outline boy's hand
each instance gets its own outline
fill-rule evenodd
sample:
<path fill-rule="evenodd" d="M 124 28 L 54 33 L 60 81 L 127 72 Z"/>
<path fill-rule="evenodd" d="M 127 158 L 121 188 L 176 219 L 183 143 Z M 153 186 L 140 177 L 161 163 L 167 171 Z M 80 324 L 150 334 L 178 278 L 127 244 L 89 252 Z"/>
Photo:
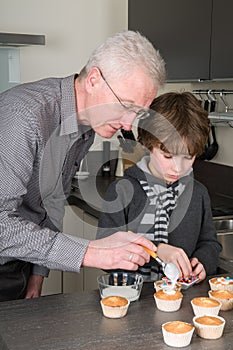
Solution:
<path fill-rule="evenodd" d="M 187 278 L 191 275 L 192 271 L 192 267 L 188 257 L 184 251 L 183 249 L 175 247 L 171 245 L 163 243 L 158 244 L 157 252 L 158 256 L 165 262 L 171 262 L 175 264 L 179 268 L 180 272 L 180 277 Z"/>
<path fill-rule="evenodd" d="M 204 266 L 200 263 L 198 259 L 194 257 L 190 260 L 193 271 L 192 274 L 195 275 L 199 275 L 199 280 L 201 281 L 205 279 L 206 277 L 206 272 Z"/>

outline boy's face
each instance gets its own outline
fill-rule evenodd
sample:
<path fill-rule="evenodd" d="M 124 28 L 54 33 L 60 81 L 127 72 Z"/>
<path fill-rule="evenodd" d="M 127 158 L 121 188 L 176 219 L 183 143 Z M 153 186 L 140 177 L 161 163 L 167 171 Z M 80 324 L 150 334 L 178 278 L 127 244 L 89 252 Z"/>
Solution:
<path fill-rule="evenodd" d="M 149 167 L 153 175 L 158 178 L 162 179 L 167 183 L 172 183 L 176 181 L 181 177 L 185 175 L 191 168 L 195 159 L 195 156 L 191 156 L 183 154 L 174 155 L 169 153 L 166 153 L 158 148 L 154 147 L 150 154 L 150 158 Z"/>

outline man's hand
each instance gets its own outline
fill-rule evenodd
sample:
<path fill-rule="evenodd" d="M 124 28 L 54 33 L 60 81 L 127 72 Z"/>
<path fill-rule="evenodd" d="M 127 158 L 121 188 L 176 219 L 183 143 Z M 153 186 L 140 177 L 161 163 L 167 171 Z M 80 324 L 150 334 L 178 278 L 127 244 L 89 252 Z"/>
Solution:
<path fill-rule="evenodd" d="M 40 296 L 41 294 L 42 286 L 44 278 L 43 276 L 37 275 L 31 275 L 29 278 L 27 287 L 27 291 L 25 297 L 26 298 L 35 298 Z"/>
<path fill-rule="evenodd" d="M 143 247 L 144 246 L 151 250 L 156 251 L 156 246 L 152 242 L 140 235 L 130 232 L 123 232 L 121 231 L 102 239 L 96 240 L 90 242 L 83 260 L 83 266 L 95 267 L 108 270 L 109 269 L 118 269 L 137 270 L 138 266 L 142 266 L 151 259 L 149 253 L 144 250 Z"/>

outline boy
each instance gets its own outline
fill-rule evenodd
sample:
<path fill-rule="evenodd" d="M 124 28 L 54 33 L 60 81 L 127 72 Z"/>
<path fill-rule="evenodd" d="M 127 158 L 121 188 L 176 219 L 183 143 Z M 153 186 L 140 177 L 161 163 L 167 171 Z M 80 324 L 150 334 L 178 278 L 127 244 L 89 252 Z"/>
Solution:
<path fill-rule="evenodd" d="M 180 270 L 180 277 L 187 278 L 191 275 L 199 275 L 200 280 L 204 280 L 206 276 L 216 273 L 218 257 L 221 250 L 221 246 L 216 237 L 216 233 L 213 223 L 209 196 L 206 188 L 193 178 L 192 166 L 196 157 L 202 154 L 209 134 L 209 124 L 208 115 L 194 95 L 188 92 L 179 93 L 171 92 L 159 96 L 152 103 L 150 107 L 151 111 L 150 116 L 140 121 L 138 130 L 139 140 L 148 151 L 149 155 L 144 157 L 135 165 L 127 169 L 123 178 L 111 184 L 107 191 L 103 211 L 100 217 L 97 238 L 105 237 L 119 230 L 132 231 L 143 235 L 157 245 L 157 252 L 159 257 L 166 262 L 174 262 Z M 152 261 L 137 270 L 144 275 L 145 280 L 157 280 L 161 278 L 161 268 Z"/>

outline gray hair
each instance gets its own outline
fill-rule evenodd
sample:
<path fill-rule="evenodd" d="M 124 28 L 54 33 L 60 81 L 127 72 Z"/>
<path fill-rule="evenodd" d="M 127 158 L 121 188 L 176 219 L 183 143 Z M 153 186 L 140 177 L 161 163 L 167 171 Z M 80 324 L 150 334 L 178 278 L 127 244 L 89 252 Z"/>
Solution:
<path fill-rule="evenodd" d="M 92 67 L 99 67 L 103 72 L 104 76 L 117 77 L 118 79 L 122 77 L 128 77 L 135 69 L 139 69 L 143 71 L 155 85 L 158 88 L 164 84 L 166 74 L 165 71 L 165 64 L 158 50 L 157 51 L 149 40 L 138 32 L 134 31 L 124 31 L 116 34 L 108 39 L 93 51 L 86 65 L 82 70 L 80 74 L 82 76 L 87 75 Z"/>

